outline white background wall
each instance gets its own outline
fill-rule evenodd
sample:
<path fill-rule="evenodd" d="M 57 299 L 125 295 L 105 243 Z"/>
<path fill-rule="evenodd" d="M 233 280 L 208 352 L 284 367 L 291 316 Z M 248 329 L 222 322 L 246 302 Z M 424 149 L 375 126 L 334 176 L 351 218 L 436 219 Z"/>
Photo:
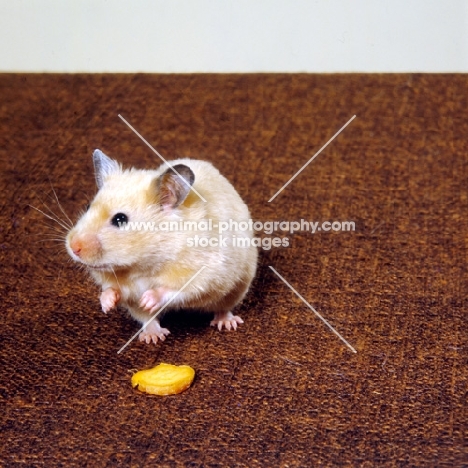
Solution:
<path fill-rule="evenodd" d="M 0 71 L 55 72 L 361 72 L 468 72 L 468 0 L 175 0 L 0 0 Z"/>

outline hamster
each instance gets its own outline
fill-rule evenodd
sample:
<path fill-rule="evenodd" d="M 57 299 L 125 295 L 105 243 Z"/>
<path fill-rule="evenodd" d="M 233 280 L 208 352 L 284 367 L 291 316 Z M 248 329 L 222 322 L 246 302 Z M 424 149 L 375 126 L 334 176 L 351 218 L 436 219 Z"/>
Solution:
<path fill-rule="evenodd" d="M 185 158 L 172 161 L 154 170 L 126 169 L 99 150 L 94 150 L 93 157 L 98 192 L 87 210 L 65 237 L 66 249 L 73 260 L 86 267 L 94 280 L 103 289 L 99 299 L 104 313 L 119 307 L 125 308 L 140 324 L 148 324 L 139 336 L 140 341 L 157 343 L 165 340 L 170 330 L 161 327 L 158 318 L 149 319 L 172 299 L 166 309 L 194 309 L 215 314 L 211 325 L 220 329 L 234 330 L 244 321 L 231 310 L 244 299 L 256 272 L 258 251 L 253 241 L 253 231 L 243 229 L 250 218 L 249 210 L 229 181 L 209 162 Z M 220 225 L 231 228 L 219 233 Z"/>

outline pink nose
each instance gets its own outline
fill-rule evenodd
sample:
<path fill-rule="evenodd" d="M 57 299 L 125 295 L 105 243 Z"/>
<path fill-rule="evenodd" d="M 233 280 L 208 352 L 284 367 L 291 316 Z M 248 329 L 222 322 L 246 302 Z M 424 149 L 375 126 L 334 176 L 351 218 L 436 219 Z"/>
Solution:
<path fill-rule="evenodd" d="M 72 251 L 76 256 L 80 257 L 80 253 L 82 252 L 83 247 L 82 243 L 80 239 L 74 238 L 70 243 L 70 247 Z"/>
<path fill-rule="evenodd" d="M 92 234 L 85 234 L 81 235 L 74 236 L 70 241 L 70 248 L 77 257 L 87 259 L 98 256 L 100 251 L 101 246 L 99 241 L 96 235 Z"/>

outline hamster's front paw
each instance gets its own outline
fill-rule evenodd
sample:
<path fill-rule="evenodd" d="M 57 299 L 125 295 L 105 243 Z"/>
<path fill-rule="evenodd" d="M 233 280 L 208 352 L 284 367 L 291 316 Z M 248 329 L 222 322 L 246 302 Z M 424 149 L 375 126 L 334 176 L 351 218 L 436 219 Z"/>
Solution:
<path fill-rule="evenodd" d="M 162 302 L 163 296 L 167 289 L 161 288 L 157 288 L 156 290 L 152 289 L 148 290 L 144 292 L 140 301 L 140 305 L 146 312 L 152 313 L 156 310 L 162 306 Z"/>
<path fill-rule="evenodd" d="M 151 321 L 139 335 L 139 341 L 144 342 L 148 344 L 152 342 L 155 344 L 159 341 L 157 340 L 164 341 L 166 337 L 170 332 L 169 330 L 160 326 L 159 322 L 155 319 L 156 320 Z"/>
<path fill-rule="evenodd" d="M 209 325 L 213 326 L 217 326 L 219 330 L 222 330 L 223 326 L 228 330 L 236 330 L 238 325 L 245 322 L 238 316 L 234 316 L 231 312 L 220 312 L 216 313 L 214 318 Z"/>
<path fill-rule="evenodd" d="M 108 288 L 102 292 L 100 298 L 101 307 L 103 312 L 106 313 L 115 308 L 120 300 L 120 292 L 112 288 Z"/>

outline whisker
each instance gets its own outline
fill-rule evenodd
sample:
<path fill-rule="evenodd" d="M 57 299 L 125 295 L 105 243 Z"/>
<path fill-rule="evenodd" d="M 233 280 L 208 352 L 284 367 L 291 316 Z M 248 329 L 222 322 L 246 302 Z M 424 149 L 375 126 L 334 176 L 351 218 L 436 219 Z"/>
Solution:
<path fill-rule="evenodd" d="M 47 239 L 42 239 L 35 241 L 36 245 L 37 243 L 46 242 L 57 242 L 61 244 L 63 243 L 63 239 L 51 238 L 45 238 Z"/>
<path fill-rule="evenodd" d="M 52 226 L 47 224 L 45 226 L 49 228 L 51 230 L 59 234 L 63 235 L 64 238 L 64 240 L 68 232 L 62 229 L 58 229 L 56 226 Z"/>
<path fill-rule="evenodd" d="M 59 273 L 57 279 L 57 281 L 60 281 L 63 270 L 64 272 L 64 267 L 63 265 L 61 269 L 60 267 Z"/>
<path fill-rule="evenodd" d="M 69 221 L 69 225 L 68 225 L 70 229 L 73 227 L 73 223 L 64 210 L 53 187 L 49 179 L 49 181 L 50 185 L 55 197 L 55 199 L 60 210 L 67 219 Z"/>
<path fill-rule="evenodd" d="M 62 220 L 49 206 L 44 203 L 43 203 L 44 205 L 47 209 L 55 218 L 56 219 L 61 221 L 65 227 L 65 229 L 69 230 L 70 228 L 67 223 L 66 220 Z"/>
<path fill-rule="evenodd" d="M 117 276 L 113 267 L 111 267 L 111 269 L 116 279 L 116 281 L 120 290 L 122 290 L 122 289 L 119 283 Z"/>
<path fill-rule="evenodd" d="M 40 237 L 48 236 L 63 237 L 61 238 L 65 239 L 65 235 L 61 232 L 56 231 L 52 229 L 50 229 L 47 225 L 48 229 L 46 231 L 36 232 L 28 232 L 24 233 L 29 237 L 41 236 Z"/>
<path fill-rule="evenodd" d="M 57 255 L 63 253 L 63 250 L 57 245 L 52 245 L 48 246 L 46 245 L 43 250 L 46 251 L 52 251 L 56 253 Z"/>
<path fill-rule="evenodd" d="M 62 220 L 55 211 L 51 209 L 49 205 L 45 203 L 45 202 L 35 191 L 35 194 L 45 208 L 51 215 L 50 219 L 59 224 L 63 228 L 66 233 L 73 227 L 73 224 L 68 217 L 60 205 L 58 198 L 51 184 L 51 187 L 55 197 L 55 201 L 51 195 L 48 195 L 48 198 L 56 203 L 59 207 L 65 216 L 68 220 Z M 40 211 L 42 214 L 46 215 L 48 214 L 31 205 L 28 205 Z M 71 223 L 69 226 L 68 221 Z M 50 179 L 49 182 L 50 184 Z"/>
<path fill-rule="evenodd" d="M 57 219 L 49 215 L 43 211 L 29 204 L 28 206 L 29 206 L 45 216 L 49 219 L 55 222 L 61 226 L 61 227 L 67 231 L 69 230 L 67 226 Z M 56 214 L 54 213 L 52 212 L 52 214 Z"/>
<path fill-rule="evenodd" d="M 30 236 L 42 236 L 46 234 L 51 234 L 61 236 L 65 240 L 67 233 L 67 231 L 62 230 L 64 229 L 59 229 L 55 226 L 45 223 L 41 225 L 47 229 L 41 232 L 28 232 L 27 235 Z"/>

